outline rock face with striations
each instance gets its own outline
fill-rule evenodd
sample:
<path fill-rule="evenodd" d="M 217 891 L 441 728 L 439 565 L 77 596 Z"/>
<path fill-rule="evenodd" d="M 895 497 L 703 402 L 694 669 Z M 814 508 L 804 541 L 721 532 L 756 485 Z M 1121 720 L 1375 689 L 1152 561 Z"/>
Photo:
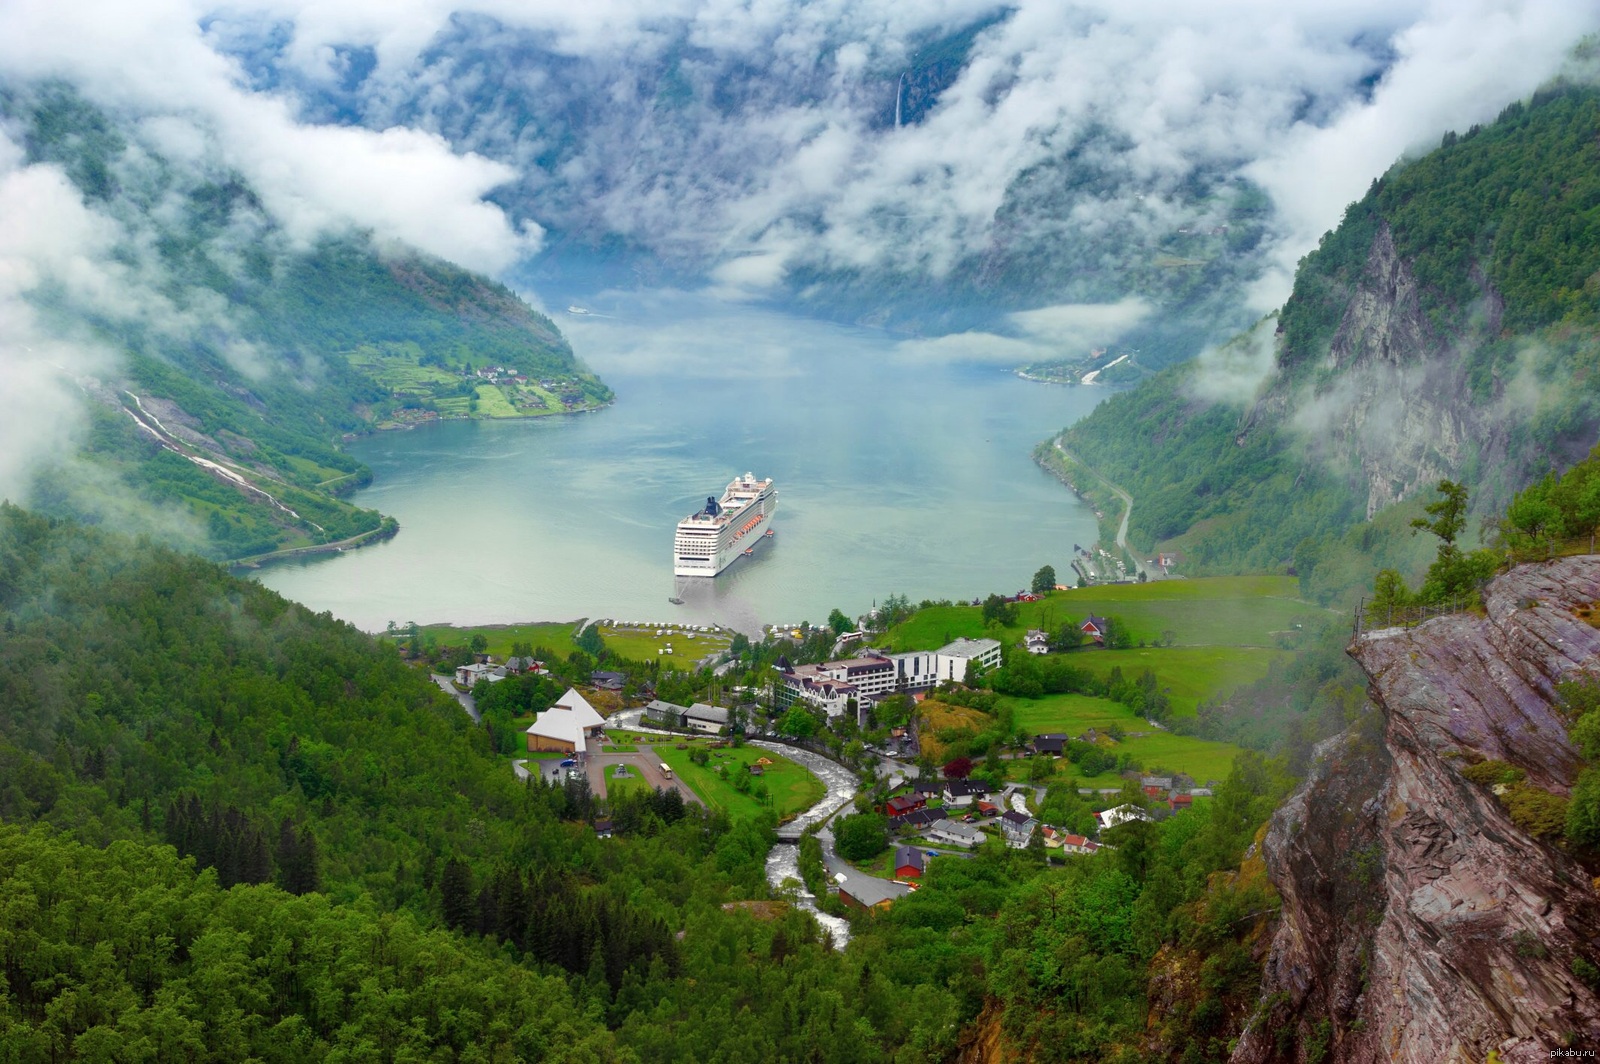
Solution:
<path fill-rule="evenodd" d="M 1415 627 L 1364 634 L 1350 650 L 1371 677 L 1370 694 L 1383 716 L 1319 746 L 1312 776 L 1274 818 L 1264 843 L 1269 871 L 1283 898 L 1283 913 L 1267 960 L 1260 1014 L 1238 1041 L 1235 1062 L 1392 1060 L 1413 1062 L 1549 1060 L 1554 1049 L 1600 1047 L 1600 1000 L 1572 971 L 1574 958 L 1600 963 L 1600 895 L 1587 872 L 1565 852 L 1520 828 L 1490 788 L 1468 781 L 1459 770 L 1482 760 L 1501 760 L 1527 772 L 1526 784 L 1565 798 L 1583 765 L 1556 709 L 1556 684 L 1584 671 L 1600 671 L 1600 632 L 1584 619 L 1600 595 L 1600 557 L 1592 556 L 1521 567 L 1493 582 L 1485 594 L 1487 617 L 1461 613 Z"/>

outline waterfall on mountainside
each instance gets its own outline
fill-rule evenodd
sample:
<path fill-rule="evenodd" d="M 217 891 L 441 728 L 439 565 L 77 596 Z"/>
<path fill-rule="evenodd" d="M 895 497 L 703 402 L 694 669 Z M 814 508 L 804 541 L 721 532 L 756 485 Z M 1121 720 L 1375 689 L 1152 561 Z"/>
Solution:
<path fill-rule="evenodd" d="M 905 73 L 903 72 L 900 76 L 897 86 L 897 92 L 895 118 L 895 128 L 900 129 L 902 122 L 902 110 L 903 88 Z"/>

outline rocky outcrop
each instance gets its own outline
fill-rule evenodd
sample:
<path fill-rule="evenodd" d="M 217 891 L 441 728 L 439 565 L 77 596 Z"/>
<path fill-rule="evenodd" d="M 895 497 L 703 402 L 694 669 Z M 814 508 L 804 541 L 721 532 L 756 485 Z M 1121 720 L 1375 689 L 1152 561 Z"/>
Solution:
<path fill-rule="evenodd" d="M 1281 922 L 1268 956 L 1260 1011 L 1240 1040 L 1233 1060 L 1246 1064 L 1278 1060 L 1545 1061 L 1559 1048 L 1600 1045 L 1600 1000 L 1573 972 L 1573 959 L 1600 960 L 1600 896 L 1588 872 L 1560 848 L 1520 828 L 1490 789 L 1463 778 L 1460 769 L 1483 760 L 1500 760 L 1526 771 L 1528 783 L 1556 795 L 1567 795 L 1582 764 L 1554 707 L 1556 684 L 1578 672 L 1600 669 L 1600 633 L 1578 614 L 1600 599 L 1600 556 L 1519 568 L 1489 585 L 1485 617 L 1461 613 L 1411 629 L 1386 629 L 1362 636 L 1350 651 L 1371 677 L 1370 693 L 1380 717 L 1320 746 L 1312 776 L 1275 816 L 1264 842 L 1269 871 L 1283 898 Z"/>
<path fill-rule="evenodd" d="M 1458 476 L 1467 459 L 1486 444 L 1498 451 L 1501 431 L 1484 423 L 1469 394 L 1461 348 L 1475 343 L 1472 337 L 1447 339 L 1435 333 L 1421 305 L 1419 285 L 1409 264 L 1399 254 L 1388 226 L 1379 227 L 1360 278 L 1352 293 L 1316 379 L 1290 400 L 1294 421 L 1313 451 L 1353 474 L 1356 490 L 1364 495 L 1367 518 L 1390 504 L 1432 488 L 1442 478 Z M 1486 304 L 1499 302 L 1486 292 Z"/>

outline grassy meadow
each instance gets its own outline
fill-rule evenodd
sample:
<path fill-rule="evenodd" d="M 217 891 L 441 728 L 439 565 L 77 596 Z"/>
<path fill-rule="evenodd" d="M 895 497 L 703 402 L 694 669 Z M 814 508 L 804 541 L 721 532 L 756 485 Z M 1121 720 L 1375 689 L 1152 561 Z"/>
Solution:
<path fill-rule="evenodd" d="M 1090 613 L 1121 619 L 1135 641 L 1165 642 L 1168 634 L 1177 646 L 1275 647 L 1293 637 L 1296 625 L 1327 616 L 1328 611 L 1298 598 L 1298 581 L 1281 575 L 1164 580 L 1054 592 L 1036 602 L 1017 603 L 1017 624 L 1003 628 L 986 628 L 978 606 L 935 607 L 918 611 L 912 618 L 891 630 L 887 639 L 892 650 L 934 649 L 955 638 L 998 638 L 1004 643 L 1016 643 L 1029 628 L 1052 629 L 1068 621 L 1079 622 Z"/>
<path fill-rule="evenodd" d="M 1028 628 L 1050 629 L 1090 614 L 1119 618 L 1139 646 L 1114 651 L 1090 646 L 1066 653 L 1071 664 L 1103 679 L 1116 667 L 1130 680 L 1151 669 L 1177 717 L 1193 715 L 1201 702 L 1263 678 L 1273 662 L 1289 656 L 1303 626 L 1322 621 L 1328 612 L 1297 597 L 1297 581 L 1278 575 L 1161 581 L 1056 592 L 1034 603 L 1017 603 L 1017 623 L 1009 627 L 984 626 L 979 607 L 961 606 L 927 608 L 890 632 L 888 642 L 894 650 L 932 649 L 956 638 L 996 638 L 1014 648 Z M 1001 705 L 1012 715 L 1016 727 L 1032 735 L 1056 732 L 1078 737 L 1091 727 L 1103 735 L 1113 725 L 1127 736 L 1111 750 L 1128 754 L 1147 769 L 1162 768 L 1204 779 L 1225 779 L 1238 747 L 1156 729 L 1118 702 L 1082 694 L 1051 694 L 1038 699 L 1002 698 Z M 989 717 L 933 704 L 923 720 L 924 749 L 939 760 L 952 742 L 985 731 Z M 1115 783 L 1114 772 L 1081 779 L 1087 784 Z M 1064 760 L 1057 765 L 1057 776 L 1077 775 L 1077 767 Z M 1013 773 L 1018 779 L 1027 773 L 1026 762 L 1016 762 Z"/>
<path fill-rule="evenodd" d="M 1104 698 L 1078 694 L 1052 694 L 1039 699 L 1002 698 L 1001 704 L 1013 713 L 1016 726 L 1031 736 L 1060 732 L 1076 738 L 1091 728 L 1103 736 L 1114 726 L 1124 733 L 1124 739 L 1106 749 L 1117 754 L 1127 753 L 1147 770 L 1160 769 L 1187 773 L 1198 780 L 1225 778 L 1240 747 L 1157 729 L 1122 705 Z M 1092 777 L 1084 776 L 1077 766 L 1063 759 L 1057 762 L 1057 777 L 1075 776 L 1086 785 L 1114 786 L 1120 780 L 1112 770 Z M 1026 779 L 1027 761 L 1014 762 L 1011 778 Z"/>
<path fill-rule="evenodd" d="M 793 816 L 819 801 L 825 794 L 825 786 L 806 769 L 781 755 L 753 746 L 713 748 L 711 739 L 687 739 L 675 737 L 656 742 L 664 737 L 618 732 L 612 738 L 637 745 L 640 752 L 665 762 L 710 808 L 719 809 L 734 819 L 756 815 L 769 807 L 781 820 Z M 735 772 L 748 774 L 750 765 L 763 756 L 773 762 L 754 783 L 764 783 L 771 798 L 771 807 L 763 805 L 753 796 L 736 790 L 731 781 Z M 706 766 L 697 765 L 689 757 L 694 749 L 707 749 L 711 759 Z M 725 780 L 715 770 L 720 766 L 727 766 L 730 778 Z"/>
<path fill-rule="evenodd" d="M 657 653 L 670 645 L 674 663 L 685 669 L 692 668 L 694 662 L 708 654 L 721 652 L 727 649 L 732 639 L 732 631 L 691 632 L 678 625 L 664 626 L 622 622 L 599 625 L 599 634 L 609 650 L 627 660 L 645 662 L 665 656 Z"/>
<path fill-rule="evenodd" d="M 1102 678 L 1119 665 L 1126 679 L 1134 679 L 1148 667 L 1156 673 L 1160 686 L 1170 699 L 1175 712 L 1180 715 L 1193 715 L 1200 701 L 1225 693 L 1265 677 L 1272 662 L 1289 657 L 1289 651 L 1256 647 L 1177 647 L 1135 648 L 1123 650 L 1089 650 L 1074 652 L 1072 663 Z"/>
<path fill-rule="evenodd" d="M 577 627 L 577 622 L 562 623 L 535 623 L 462 627 L 444 624 L 419 626 L 424 636 L 431 635 L 442 645 L 467 646 L 475 635 L 482 634 L 487 642 L 487 653 L 499 661 L 509 657 L 513 644 L 526 643 L 537 649 L 541 647 L 564 654 L 570 650 Z M 405 629 L 398 633 L 400 638 L 405 638 Z"/>

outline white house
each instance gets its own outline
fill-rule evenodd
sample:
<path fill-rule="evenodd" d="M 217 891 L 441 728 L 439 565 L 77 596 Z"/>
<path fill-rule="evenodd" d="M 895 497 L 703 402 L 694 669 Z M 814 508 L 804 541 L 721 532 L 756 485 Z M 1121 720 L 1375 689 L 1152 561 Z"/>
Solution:
<path fill-rule="evenodd" d="M 1038 655 L 1048 654 L 1049 650 L 1049 637 L 1047 633 L 1038 629 L 1029 629 L 1026 634 L 1024 640 L 1024 646 L 1028 653 Z"/>
<path fill-rule="evenodd" d="M 986 836 L 975 827 L 947 819 L 942 819 L 935 822 L 926 832 L 927 837 L 937 842 L 964 848 L 976 847 L 986 841 Z"/>
<path fill-rule="evenodd" d="M 950 680 L 964 683 L 970 663 L 976 661 L 985 669 L 997 667 L 1001 661 L 1001 643 L 992 639 L 958 639 L 937 651 L 936 677 L 939 682 Z"/>
<path fill-rule="evenodd" d="M 457 684 L 470 690 L 479 680 L 486 679 L 492 682 L 497 682 L 506 678 L 507 672 L 504 666 L 493 665 L 482 663 L 476 663 L 458 667 L 456 671 L 456 680 Z"/>
<path fill-rule="evenodd" d="M 943 788 L 943 801 L 947 807 L 969 807 L 975 800 L 988 797 L 989 789 L 987 785 L 973 780 L 957 779 L 946 781 Z"/>
<path fill-rule="evenodd" d="M 729 711 L 725 708 L 713 706 L 704 703 L 696 702 L 683 713 L 684 727 L 712 734 L 719 733 L 728 726 Z"/>

